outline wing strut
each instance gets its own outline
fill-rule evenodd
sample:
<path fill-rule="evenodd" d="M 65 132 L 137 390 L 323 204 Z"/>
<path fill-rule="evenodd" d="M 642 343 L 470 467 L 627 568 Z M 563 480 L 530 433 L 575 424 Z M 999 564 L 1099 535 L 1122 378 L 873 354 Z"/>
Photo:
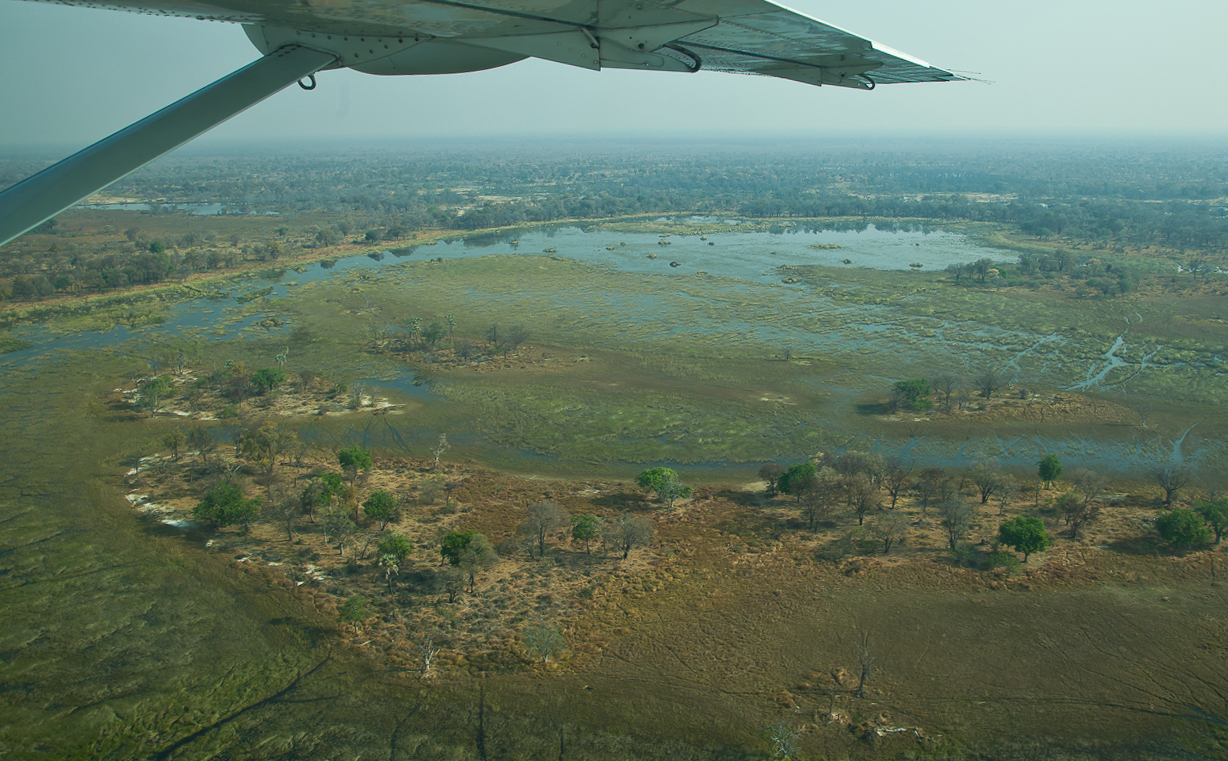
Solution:
<path fill-rule="evenodd" d="M 42 171 L 0 192 L 0 245 L 4 244 L 146 164 L 301 79 L 335 63 L 335 55 L 297 46 L 281 48 Z"/>

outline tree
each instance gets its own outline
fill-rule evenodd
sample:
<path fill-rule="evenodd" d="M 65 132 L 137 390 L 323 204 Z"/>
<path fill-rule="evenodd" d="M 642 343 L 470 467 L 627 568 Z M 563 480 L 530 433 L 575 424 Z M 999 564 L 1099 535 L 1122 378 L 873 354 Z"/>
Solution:
<path fill-rule="evenodd" d="M 880 507 L 877 490 L 868 478 L 862 476 L 855 476 L 846 480 L 844 487 L 849 507 L 854 511 L 858 518 L 858 524 L 863 526 L 865 516 Z"/>
<path fill-rule="evenodd" d="M 1072 539 L 1077 539 L 1081 528 L 1099 515 L 1100 509 L 1099 504 L 1085 499 L 1078 493 L 1071 491 L 1061 495 L 1054 504 L 1063 515 L 1066 524 L 1070 526 L 1070 534 Z"/>
<path fill-rule="evenodd" d="M 572 518 L 572 536 L 574 540 L 583 541 L 585 545 L 586 554 L 591 554 L 590 545 L 591 541 L 602 535 L 603 523 L 601 518 L 588 514 L 580 514 Z"/>
<path fill-rule="evenodd" d="M 521 635 L 526 648 L 534 652 L 541 657 L 543 664 L 547 662 L 552 655 L 565 649 L 567 645 L 566 640 L 556 626 L 543 624 L 527 627 Z"/>
<path fill-rule="evenodd" d="M 380 555 L 390 555 L 394 556 L 398 564 L 402 563 L 412 552 L 413 546 L 412 542 L 405 536 L 394 532 L 387 532 L 383 534 L 378 546 L 377 550 Z"/>
<path fill-rule="evenodd" d="M 552 500 L 548 499 L 530 505 L 527 516 L 519 526 L 520 533 L 538 543 L 539 557 L 544 557 L 546 540 L 548 536 L 568 524 L 570 517 L 565 509 Z"/>
<path fill-rule="evenodd" d="M 163 442 L 171 451 L 173 460 L 178 461 L 180 450 L 188 440 L 181 427 L 175 427 L 163 437 Z"/>
<path fill-rule="evenodd" d="M 921 377 L 895 382 L 893 390 L 893 405 L 898 409 L 907 409 L 917 411 L 923 411 L 929 409 L 932 405 L 928 398 L 932 392 L 928 379 Z"/>
<path fill-rule="evenodd" d="M 142 409 L 149 411 L 152 419 L 162 408 L 165 398 L 171 392 L 171 382 L 169 376 L 165 375 L 143 379 L 138 385 L 137 405 Z"/>
<path fill-rule="evenodd" d="M 654 531 L 651 523 L 644 518 L 624 514 L 614 520 L 611 533 L 611 538 L 614 545 L 622 551 L 622 557 L 625 561 L 631 550 L 640 546 L 647 546 L 652 542 Z"/>
<path fill-rule="evenodd" d="M 884 462 L 881 474 L 883 486 L 891 497 L 891 509 L 895 509 L 899 496 L 908 487 L 913 468 L 904 466 L 898 459 L 893 458 Z"/>
<path fill-rule="evenodd" d="M 929 501 L 936 495 L 947 478 L 944 469 L 940 467 L 923 469 L 914 487 L 921 502 L 923 514 L 927 513 Z"/>
<path fill-rule="evenodd" d="M 1155 525 L 1162 538 L 1179 548 L 1183 548 L 1208 542 L 1210 535 L 1205 525 L 1202 517 L 1192 510 L 1178 508 L 1156 518 Z"/>
<path fill-rule="evenodd" d="M 951 407 L 951 398 L 960 385 L 959 379 L 954 375 L 947 373 L 942 373 L 935 376 L 932 380 L 932 385 L 935 392 L 943 398 L 943 409 L 948 412 Z"/>
<path fill-rule="evenodd" d="M 1042 459 L 1038 462 L 1038 476 L 1041 481 L 1044 482 L 1047 488 L 1051 488 L 1053 483 L 1062 476 L 1064 470 L 1057 456 L 1052 453 L 1046 453 Z"/>
<path fill-rule="evenodd" d="M 1108 480 L 1103 476 L 1093 471 L 1086 469 L 1077 469 L 1072 475 L 1072 480 L 1085 506 L 1091 503 L 1105 488 Z"/>
<path fill-rule="evenodd" d="M 267 473 L 272 473 L 280 454 L 297 440 L 297 435 L 293 432 L 282 432 L 274 422 L 267 422 L 257 428 L 253 426 L 243 431 L 236 440 L 236 454 L 243 457 Z"/>
<path fill-rule="evenodd" d="M 889 554 L 891 547 L 897 543 L 903 543 L 911 524 L 908 519 L 903 513 L 892 511 L 872 522 L 869 533 L 884 543 L 884 554 Z"/>
<path fill-rule="evenodd" d="M 270 521 L 281 523 L 287 532 L 287 541 L 294 541 L 294 522 L 296 517 L 302 514 L 302 510 L 298 501 L 287 497 L 279 489 L 275 496 L 265 503 L 263 507 L 265 514 Z"/>
<path fill-rule="evenodd" d="M 344 506 L 337 506 L 323 513 L 323 528 L 326 541 L 335 541 L 339 556 L 344 553 L 345 547 L 349 542 L 359 531 L 357 524 L 351 518 L 349 512 Z"/>
<path fill-rule="evenodd" d="M 795 495 L 800 504 L 802 493 L 809 482 L 816 478 L 818 470 L 816 464 L 811 461 L 806 461 L 791 466 L 777 478 L 777 491 L 786 494 Z"/>
<path fill-rule="evenodd" d="M 338 460 L 350 483 L 354 481 L 359 471 L 371 468 L 374 460 L 369 452 L 358 445 L 353 446 L 339 450 L 337 454 Z"/>
<path fill-rule="evenodd" d="M 530 337 L 530 332 L 528 328 L 521 324 L 516 324 L 509 327 L 505 332 L 503 339 L 503 349 L 505 353 L 514 351 Z"/>
<path fill-rule="evenodd" d="M 218 528 L 239 524 L 246 531 L 251 522 L 259 513 L 260 501 L 245 499 L 240 488 L 232 484 L 220 483 L 210 489 L 193 510 L 194 517 Z"/>
<path fill-rule="evenodd" d="M 344 623 L 351 623 L 359 626 L 368 617 L 367 598 L 363 595 L 359 594 L 351 597 L 343 604 L 339 610 L 339 619 Z"/>
<path fill-rule="evenodd" d="M 952 495 L 942 501 L 938 509 L 941 525 L 947 534 L 949 549 L 954 550 L 970 529 L 974 515 L 973 508 L 957 495 Z"/>
<path fill-rule="evenodd" d="M 969 477 L 977 487 L 980 494 L 981 504 L 986 504 L 991 496 L 1000 489 L 1004 481 L 1002 473 L 996 462 L 988 461 L 980 461 L 969 472 Z"/>
<path fill-rule="evenodd" d="M 268 367 L 257 371 L 251 378 L 252 385 L 256 388 L 263 394 L 271 391 L 286 380 L 286 374 L 282 369 L 274 367 Z"/>
<path fill-rule="evenodd" d="M 1209 528 L 1213 530 L 1216 544 L 1220 543 L 1222 536 L 1228 528 L 1228 499 L 1213 503 L 1203 503 L 1196 508 L 1196 512 L 1203 518 Z"/>
<path fill-rule="evenodd" d="M 1000 543 L 1011 547 L 1017 552 L 1021 552 L 1025 555 L 1024 563 L 1028 562 L 1031 553 L 1044 551 L 1050 545 L 1050 538 L 1045 531 L 1043 521 L 1037 517 L 1018 516 L 1000 524 L 998 536 Z"/>
<path fill-rule="evenodd" d="M 994 393 L 996 393 L 1002 388 L 1003 384 L 1001 373 L 997 370 L 991 368 L 984 371 L 977 375 L 974 381 L 977 388 L 986 400 L 991 399 Z"/>
<path fill-rule="evenodd" d="M 188 445 L 191 449 L 195 450 L 202 460 L 207 463 L 208 454 L 216 448 L 216 441 L 210 429 L 203 426 L 198 426 L 189 430 L 188 435 Z"/>
<path fill-rule="evenodd" d="M 385 530 L 388 524 L 399 517 L 399 506 L 396 497 L 386 490 L 379 490 L 372 493 L 362 505 L 365 513 L 368 518 L 379 523 L 381 531 Z"/>
<path fill-rule="evenodd" d="M 389 553 L 385 553 L 380 555 L 378 563 L 380 567 L 384 569 L 389 591 L 393 591 L 393 579 L 400 574 L 400 562 L 394 554 Z"/>
<path fill-rule="evenodd" d="M 799 490 L 801 511 L 809 529 L 813 531 L 819 522 L 828 519 L 838 497 L 839 487 L 836 474 L 829 468 L 823 468 L 815 478 L 811 479 L 806 488 Z"/>
<path fill-rule="evenodd" d="M 1165 492 L 1164 505 L 1170 506 L 1180 489 L 1184 487 L 1190 479 L 1190 472 L 1181 465 L 1169 463 L 1169 464 L 1155 467 L 1152 471 L 1152 475 L 1156 482 Z"/>
<path fill-rule="evenodd" d="M 449 603 L 454 603 L 458 595 L 463 592 L 467 579 L 465 573 L 458 567 L 450 565 L 435 575 L 434 582 L 436 590 L 447 594 Z"/>
<path fill-rule="evenodd" d="M 780 465 L 776 463 L 769 463 L 762 466 L 758 472 L 758 477 L 766 482 L 766 491 L 769 498 L 774 497 L 777 493 L 777 482 L 780 476 L 784 473 L 785 469 Z"/>
<path fill-rule="evenodd" d="M 446 535 L 441 545 L 441 555 L 452 565 L 463 571 L 468 576 L 471 591 L 475 586 L 477 573 L 493 566 L 498 562 L 498 556 L 487 538 L 475 530 L 471 529 L 464 532 L 451 532 Z"/>
<path fill-rule="evenodd" d="M 437 444 L 430 449 L 434 457 L 434 468 L 438 471 L 441 456 L 451 447 L 448 442 L 446 433 L 442 433 L 439 437 Z"/>
<path fill-rule="evenodd" d="M 680 497 L 686 497 L 692 494 L 692 488 L 681 483 L 678 473 L 671 468 L 661 467 L 646 469 L 637 476 L 636 483 L 642 488 L 650 490 L 656 493 L 658 498 L 666 502 L 668 509 L 672 509 L 675 500 Z"/>

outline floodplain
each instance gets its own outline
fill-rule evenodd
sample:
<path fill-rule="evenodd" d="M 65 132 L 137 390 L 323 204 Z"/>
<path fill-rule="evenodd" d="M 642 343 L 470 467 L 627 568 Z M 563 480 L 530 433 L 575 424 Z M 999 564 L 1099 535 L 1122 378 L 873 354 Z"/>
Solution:
<path fill-rule="evenodd" d="M 8 330 L 0 370 L 10 455 L 0 467 L 4 527 L 0 603 L 4 611 L 1 751 L 14 757 L 453 758 L 770 758 L 766 727 L 798 732 L 796 758 L 1214 758 L 1224 749 L 1227 620 L 1218 546 L 1176 551 L 1147 523 L 1166 509 L 1147 470 L 1175 463 L 1202 475 L 1177 500 L 1188 505 L 1222 490 L 1224 425 L 1223 275 L 1175 272 L 1171 262 L 1144 260 L 1137 289 L 1110 299 L 1087 297 L 1072 280 L 1029 278 L 994 230 L 826 230 L 822 221 L 764 220 L 745 231 L 708 215 L 440 237 L 430 245 L 371 247 L 351 257 L 190 282 L 192 289 L 62 310 Z M 379 483 L 415 488 L 439 474 L 458 485 L 454 500 L 403 517 L 419 544 L 395 584 L 371 559 L 335 558 L 315 521 L 298 522 L 299 543 L 262 519 L 251 531 L 178 527 L 137 509 L 125 495 L 157 489 L 184 514 L 204 485 L 151 464 L 167 460 L 165 436 L 184 424 L 208 427 L 227 450 L 243 430 L 272 420 L 296 433 L 319 469 L 344 445 L 371 448 Z M 770 496 L 757 474 L 761 465 L 855 452 L 960 472 L 990 460 L 1026 484 L 1046 451 L 1110 478 L 1117 499 L 1077 538 L 1051 505 L 1062 489 L 1026 490 L 978 507 L 963 556 L 948 548 L 920 500 L 908 493 L 896 509 L 913 523 L 909 538 L 889 552 L 843 508 L 809 526 L 789 496 Z M 582 547 L 555 537 L 543 559 L 516 545 L 505 551 L 507 567 L 452 603 L 423 580 L 439 570 L 438 533 L 445 527 L 511 541 L 526 504 L 549 496 L 575 513 L 636 514 L 654 523 L 653 545 L 592 565 Z M 128 393 L 147 375 L 215 373 L 237 364 L 312 372 L 318 389 L 345 384 L 359 391 L 354 409 L 280 414 L 263 399 L 238 400 L 234 416 L 141 413 Z M 987 367 L 1004 375 L 998 396 L 965 392 L 921 411 L 891 405 L 895 382 L 950 371 L 968 380 Z M 452 642 L 429 680 L 413 664 L 415 615 L 472 627 L 499 620 L 483 651 Z M 1055 543 L 1022 566 L 984 567 L 1000 520 L 1013 515 L 1041 516 Z M 671 509 L 634 487 L 634 475 L 652 464 L 673 466 L 697 491 Z M 565 632 L 571 648 L 548 664 L 536 664 L 519 638 L 521 627 L 547 615 Z M 899 245 L 903 267 L 870 268 L 874 247 L 855 243 L 865 233 Z M 1000 280 L 955 277 L 944 265 L 989 256 Z M 364 593 L 376 614 L 360 625 L 337 620 L 343 601 Z M 527 330 L 519 347 L 498 352 L 491 328 Z M 301 583 L 306 563 L 330 563 L 333 580 Z M 452 316 L 454 327 L 426 343 L 414 329 Z M 864 690 L 855 677 L 867 651 L 876 665 Z M 428 454 L 443 433 L 451 445 L 436 465 Z M 1117 263 L 1109 250 L 1081 253 L 1101 265 Z M 253 495 L 263 487 L 228 453 Z"/>

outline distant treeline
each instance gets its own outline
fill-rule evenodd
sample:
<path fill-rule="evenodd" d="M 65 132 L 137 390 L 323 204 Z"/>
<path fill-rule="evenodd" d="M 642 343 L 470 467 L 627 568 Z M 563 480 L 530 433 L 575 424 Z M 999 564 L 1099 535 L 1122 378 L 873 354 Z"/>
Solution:
<path fill-rule="evenodd" d="M 292 249 L 331 246 L 346 240 L 395 241 L 423 230 L 476 230 L 573 219 L 601 219 L 628 215 L 719 212 L 764 217 L 991 222 L 1016 226 L 1022 233 L 1115 249 L 1156 246 L 1222 265 L 1228 243 L 1228 163 L 1223 152 L 1169 146 L 1076 148 L 984 146 L 977 150 L 927 146 L 879 151 L 841 146 L 705 148 L 697 145 L 603 147 L 595 143 L 547 148 L 471 147 L 432 151 L 370 151 L 339 155 L 247 153 L 228 157 L 174 154 L 114 184 L 113 193 L 164 203 L 153 214 L 176 213 L 170 203 L 218 202 L 236 211 L 280 212 L 282 221 L 265 233 L 220 235 L 205 228 L 169 238 L 133 227 L 104 244 L 79 244 L 70 235 L 42 247 L 20 239 L 5 247 L 0 276 L 12 278 L 0 294 L 27 300 L 66 290 L 106 291 L 231 266 L 244 261 L 274 262 Z M 14 181 L 39 167 L 28 161 L 0 161 L 0 184 Z M 312 223 L 295 222 L 304 214 L 316 215 Z M 43 232 L 65 232 L 52 221 Z"/>

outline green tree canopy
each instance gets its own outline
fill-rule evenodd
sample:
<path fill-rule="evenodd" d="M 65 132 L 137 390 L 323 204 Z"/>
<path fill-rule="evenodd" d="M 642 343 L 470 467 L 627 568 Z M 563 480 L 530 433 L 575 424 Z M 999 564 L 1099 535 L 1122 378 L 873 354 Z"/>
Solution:
<path fill-rule="evenodd" d="M 480 533 L 473 529 L 462 532 L 450 532 L 444 536 L 440 550 L 441 556 L 454 566 L 460 563 L 461 555 L 473 539 Z"/>
<path fill-rule="evenodd" d="M 358 471 L 371 468 L 373 464 L 373 459 L 370 453 L 359 445 L 355 445 L 339 450 L 337 454 L 339 463 L 349 480 L 353 481 Z"/>
<path fill-rule="evenodd" d="M 270 367 L 266 367 L 256 372 L 251 379 L 253 385 L 263 393 L 265 393 L 274 389 L 286 380 L 286 374 L 280 368 Z"/>
<path fill-rule="evenodd" d="M 1180 548 L 1208 542 L 1211 537 L 1204 523 L 1202 516 L 1191 510 L 1178 508 L 1158 517 L 1155 522 L 1156 529 L 1165 540 Z"/>
<path fill-rule="evenodd" d="M 385 530 L 389 522 L 395 520 L 399 511 L 396 498 L 386 490 L 379 490 L 372 493 L 362 505 L 367 516 L 372 520 L 379 522 L 381 530 Z"/>
<path fill-rule="evenodd" d="M 339 617 L 342 622 L 359 624 L 368 616 L 367 599 L 364 595 L 359 594 L 351 597 L 342 605 L 339 611 Z"/>
<path fill-rule="evenodd" d="M 586 553 L 591 553 L 589 542 L 601 536 L 603 520 L 590 514 L 580 514 L 572 517 L 572 539 L 585 542 Z"/>
<path fill-rule="evenodd" d="M 450 532 L 445 536 L 441 545 L 441 555 L 451 564 L 468 575 L 471 591 L 474 586 L 477 573 L 496 564 L 499 559 L 497 554 L 487 538 L 478 531 L 471 529 L 463 532 Z"/>
<path fill-rule="evenodd" d="M 193 514 L 197 519 L 219 528 L 237 524 L 242 525 L 245 529 L 258 514 L 260 504 L 258 500 L 245 499 L 240 488 L 231 484 L 221 483 L 210 489 L 202 500 L 193 510 Z"/>
<path fill-rule="evenodd" d="M 1051 486 L 1053 482 L 1060 478 L 1064 470 L 1057 456 L 1052 453 L 1046 453 L 1042 459 L 1038 462 L 1038 476 L 1047 486 Z"/>
<path fill-rule="evenodd" d="M 800 501 L 801 492 L 812 483 L 817 476 L 818 470 L 814 462 L 806 461 L 789 467 L 777 480 L 777 490 L 782 493 L 796 495 Z"/>
<path fill-rule="evenodd" d="M 395 557 L 398 565 L 407 557 L 411 554 L 413 547 L 412 542 L 406 537 L 397 533 L 388 533 L 380 541 L 378 547 L 378 553 L 380 556 L 391 555 Z"/>
<path fill-rule="evenodd" d="M 655 492 L 661 500 L 665 501 L 671 510 L 676 498 L 689 496 L 692 492 L 692 488 L 681 483 L 678 473 L 671 468 L 661 467 L 646 469 L 638 475 L 636 481 L 638 486 Z"/>
<path fill-rule="evenodd" d="M 1045 550 L 1050 545 L 1050 538 L 1045 531 L 1043 521 L 1037 517 L 1030 517 L 1018 516 L 1002 523 L 999 527 L 999 541 L 1003 544 L 1014 548 L 1016 552 L 1021 552 L 1025 555 L 1024 562 L 1026 563 L 1031 553 Z"/>
<path fill-rule="evenodd" d="M 922 377 L 918 377 L 894 383 L 894 400 L 896 407 L 920 411 L 929 409 L 933 404 L 928 398 L 932 393 L 928 379 Z"/>
<path fill-rule="evenodd" d="M 1203 503 L 1196 508 L 1196 512 L 1203 518 L 1207 525 L 1215 533 L 1215 541 L 1218 545 L 1221 540 L 1222 536 L 1228 528 L 1228 499 L 1215 503 Z"/>

